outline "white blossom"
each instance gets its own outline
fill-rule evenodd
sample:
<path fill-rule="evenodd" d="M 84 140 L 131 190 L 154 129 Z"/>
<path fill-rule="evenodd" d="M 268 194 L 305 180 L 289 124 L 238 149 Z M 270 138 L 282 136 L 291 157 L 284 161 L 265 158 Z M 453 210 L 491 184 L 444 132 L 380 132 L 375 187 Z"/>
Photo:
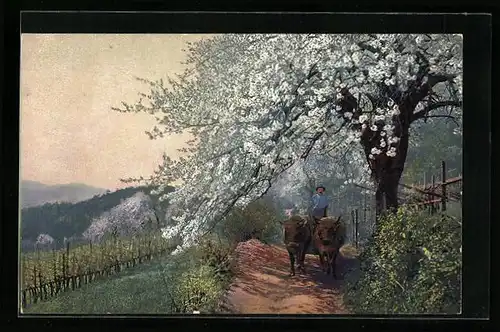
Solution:
<path fill-rule="evenodd" d="M 400 111 L 398 107 L 397 108 L 397 104 L 396 107 L 395 107 L 390 111 L 389 112 L 390 115 L 392 116 L 396 116 L 400 114 Z"/>
<path fill-rule="evenodd" d="M 360 123 L 364 123 L 364 122 L 368 121 L 368 116 L 364 114 L 363 114 L 359 116 L 359 121 Z M 366 125 L 365 126 L 366 128 Z"/>
<path fill-rule="evenodd" d="M 344 115 L 345 118 L 350 119 L 353 117 L 353 113 L 349 112 L 345 112 Z"/>
<path fill-rule="evenodd" d="M 400 139 L 399 138 L 394 136 L 395 137 L 391 137 L 389 140 L 389 143 L 392 144 L 398 143 Z"/>
<path fill-rule="evenodd" d="M 385 132 L 392 131 L 394 128 L 394 126 L 390 124 L 386 124 L 383 128 L 383 130 L 387 131 Z"/>
<path fill-rule="evenodd" d="M 36 241 L 36 244 L 43 245 L 48 245 L 53 243 L 54 241 L 54 239 L 48 234 L 39 234 Z"/>
<path fill-rule="evenodd" d="M 142 230 L 152 216 L 153 211 L 150 204 L 150 197 L 141 192 L 139 192 L 121 202 L 121 203 L 110 210 L 103 213 L 98 217 L 93 219 L 90 226 L 88 228 L 83 234 L 84 238 L 94 241 L 99 241 L 104 235 L 113 233 L 114 232 L 118 235 L 130 235 Z"/>
<path fill-rule="evenodd" d="M 397 137 L 393 137 L 398 117 L 403 110 L 385 94 L 381 95 L 381 82 L 404 92 L 417 78 L 417 73 L 424 76 L 419 83 L 430 82 L 429 77 L 433 73 L 454 76 L 453 80 L 442 83 L 446 88 L 432 88 L 433 97 L 441 100 L 448 99 L 452 89 L 461 99 L 462 89 L 462 39 L 446 34 L 426 36 L 413 34 L 224 34 L 204 39 L 191 45 L 186 54 L 186 71 L 166 84 L 150 81 L 151 90 L 142 101 L 126 107 L 125 111 L 151 113 L 155 116 L 160 115 L 156 136 L 186 132 L 195 137 L 191 152 L 181 160 L 165 158 L 160 168 L 152 175 L 151 183 L 160 186 L 178 181 L 190 185 L 162 195 L 176 210 L 172 217 L 176 223 L 168 233 L 177 234 L 183 238 L 183 246 L 192 244 L 211 222 L 219 220 L 231 206 L 243 206 L 266 192 L 270 183 L 295 192 L 307 182 L 308 175 L 318 178 L 324 173 L 336 179 L 347 172 L 350 179 L 363 180 L 370 174 L 361 145 L 352 143 L 359 142 L 359 126 L 344 126 L 359 121 L 362 129 L 370 128 L 374 132 L 383 131 L 386 152 L 374 147 L 368 157 L 372 159 L 383 153 L 390 157 L 396 156 L 396 148 L 386 146 L 397 143 Z M 359 99 L 359 119 L 349 112 L 341 113 L 342 87 Z M 432 66 L 429 73 L 419 63 L 419 54 L 423 54 Z M 350 161 L 348 171 L 340 168 L 342 157 Z M 383 103 L 371 103 L 369 96 L 374 96 Z M 319 137 L 311 148 L 311 137 Z M 313 68 L 318 73 L 307 79 Z M 305 164 L 301 157 L 304 153 L 308 154 Z M 300 186 L 289 179 L 299 179 Z"/>

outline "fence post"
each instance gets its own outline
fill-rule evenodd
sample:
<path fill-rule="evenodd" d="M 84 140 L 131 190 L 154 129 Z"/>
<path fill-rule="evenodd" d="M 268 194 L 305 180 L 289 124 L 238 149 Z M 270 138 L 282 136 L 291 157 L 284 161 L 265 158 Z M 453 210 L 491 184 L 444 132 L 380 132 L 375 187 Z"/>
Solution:
<path fill-rule="evenodd" d="M 354 242 L 355 242 L 355 214 L 354 210 L 351 210 L 352 226 L 352 237 L 351 241 Z"/>
<path fill-rule="evenodd" d="M 356 207 L 355 212 L 355 241 L 356 249 L 358 246 L 358 238 L 359 234 L 358 229 L 359 223 L 358 214 L 358 210 Z"/>
<path fill-rule="evenodd" d="M 33 267 L 33 302 L 36 303 L 37 303 L 38 296 L 37 293 L 37 269 L 36 262 Z"/>
<path fill-rule="evenodd" d="M 433 198 L 431 195 L 429 195 L 427 188 L 427 183 L 426 174 L 427 173 L 423 172 L 423 184 L 422 188 L 424 192 L 424 202 L 427 202 Z M 421 209 L 429 211 L 429 205 L 426 203 L 424 203 L 424 204 Z"/>
<path fill-rule="evenodd" d="M 435 188 L 435 175 L 432 175 L 432 189 L 433 187 L 432 192 L 435 193 L 436 193 Z M 431 214 L 434 214 L 436 211 L 436 205 L 437 204 L 433 203 L 431 205 Z M 434 201 L 435 197 L 435 195 L 433 198 Z"/>
<path fill-rule="evenodd" d="M 70 272 L 70 243 L 71 242 L 67 241 L 66 246 L 66 252 L 67 256 L 66 260 L 67 266 L 66 270 L 69 277 L 71 275 Z M 69 278 L 68 280 L 68 289 L 70 285 L 70 283 Z"/>
<path fill-rule="evenodd" d="M 463 207 L 462 202 L 462 193 L 463 187 L 462 174 L 461 171 L 459 175 L 460 179 L 460 204 L 461 212 Z"/>
<path fill-rule="evenodd" d="M 54 247 L 52 252 L 53 264 L 53 279 L 54 283 L 56 283 L 58 279 L 57 268 L 57 253 Z"/>
<path fill-rule="evenodd" d="M 447 177 L 446 170 L 446 165 L 445 161 L 442 161 L 441 164 L 441 168 L 442 173 L 441 178 L 441 183 L 442 194 L 441 201 L 441 209 L 443 212 L 446 211 L 446 197 L 447 193 L 446 186 L 446 175 Z"/>
<path fill-rule="evenodd" d="M 27 292 L 26 290 L 22 290 L 22 294 L 21 305 L 24 310 L 27 306 Z"/>
<path fill-rule="evenodd" d="M 365 226 L 366 228 L 367 214 L 367 197 L 366 192 L 363 196 L 363 223 Z"/>

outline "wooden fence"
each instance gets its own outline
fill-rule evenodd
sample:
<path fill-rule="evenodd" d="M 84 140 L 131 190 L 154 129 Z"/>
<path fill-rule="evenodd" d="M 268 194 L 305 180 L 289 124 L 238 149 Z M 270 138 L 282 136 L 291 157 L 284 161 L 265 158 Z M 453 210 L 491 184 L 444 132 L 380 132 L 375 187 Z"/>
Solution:
<path fill-rule="evenodd" d="M 431 182 L 427 184 L 424 179 L 424 185 L 411 185 L 399 184 L 405 188 L 413 191 L 414 195 L 406 205 L 415 206 L 422 209 L 427 209 L 431 215 L 439 211 L 443 212 L 447 210 L 448 202 L 457 202 L 462 203 L 462 177 L 461 175 L 451 178 L 447 178 L 447 174 L 448 174 L 445 161 L 441 161 L 441 181 L 436 183 L 436 178 L 433 174 L 431 177 Z"/>
<path fill-rule="evenodd" d="M 434 214 L 440 211 L 444 212 L 447 210 L 449 202 L 457 202 L 462 203 L 462 176 L 460 175 L 451 178 L 447 178 L 448 171 L 446 167 L 446 162 L 442 160 L 441 165 L 441 182 L 436 182 L 436 176 L 432 174 L 430 183 L 418 184 L 409 185 L 405 184 L 400 184 L 400 186 L 407 189 L 413 193 L 412 197 L 402 197 L 402 205 L 411 206 L 416 207 L 423 210 L 427 210 L 430 214 Z M 369 212 L 374 212 L 372 206 L 368 206 L 366 196 L 362 202 L 363 208 L 356 208 L 351 210 L 351 241 L 358 248 L 360 235 L 359 231 L 360 219 L 365 227 L 374 227 L 373 213 L 370 213 L 371 218 L 368 217 Z M 357 185 L 366 190 L 374 190 L 372 189 Z M 360 217 L 360 210 L 363 212 L 362 217 Z"/>
<path fill-rule="evenodd" d="M 110 263 L 99 268 L 93 269 L 88 265 L 83 272 L 80 267 L 76 272 L 71 273 L 69 268 L 70 254 L 70 245 L 68 241 L 64 254 L 62 252 L 62 273 L 56 275 L 55 268 L 56 261 L 53 261 L 54 267 L 54 274 L 51 281 L 45 281 L 46 277 L 42 275 L 40 268 L 35 264 L 30 272 L 32 280 L 32 286 L 21 288 L 20 300 L 22 308 L 26 308 L 28 305 L 38 303 L 36 302 L 47 300 L 63 292 L 70 290 L 74 290 L 99 279 L 118 273 L 124 269 L 149 261 L 174 249 L 171 245 L 165 246 L 154 247 L 150 245 L 145 247 L 141 252 L 140 246 L 129 259 L 121 259 L 115 256 Z M 28 271 L 23 271 L 23 276 L 26 276 Z"/>

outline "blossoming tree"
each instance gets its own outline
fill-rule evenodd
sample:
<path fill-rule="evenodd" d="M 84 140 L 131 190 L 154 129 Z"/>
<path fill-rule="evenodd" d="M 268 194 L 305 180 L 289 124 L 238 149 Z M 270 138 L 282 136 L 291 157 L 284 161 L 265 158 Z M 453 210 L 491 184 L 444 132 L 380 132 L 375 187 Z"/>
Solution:
<path fill-rule="evenodd" d="M 401 35 L 397 34 L 347 35 L 308 34 L 292 35 L 220 35 L 188 45 L 186 71 L 167 82 L 142 80 L 152 88 L 136 103 L 113 109 L 124 112 L 148 112 L 157 118 L 158 124 L 148 134 L 152 139 L 173 133 L 190 132 L 194 137 L 185 157 L 175 161 L 165 155 L 162 166 L 146 181 L 158 187 L 158 192 L 174 181 L 180 180 L 186 185 L 163 196 L 183 212 L 176 216 L 177 226 L 171 231 L 183 233 L 187 242 L 200 230 L 210 228 L 210 222 L 219 220 L 236 205 L 243 205 L 266 193 L 280 175 L 298 162 L 325 155 L 331 156 L 329 165 L 334 172 L 336 162 L 346 158 L 358 172 L 357 176 L 372 180 L 376 188 L 377 212 L 398 208 L 397 187 L 403 170 L 409 143 L 412 124 L 418 121 L 431 121 L 441 116 L 460 122 L 462 100 L 462 35 Z"/>
<path fill-rule="evenodd" d="M 118 205 L 98 217 L 93 219 L 88 229 L 82 234 L 85 239 L 95 242 L 99 241 L 107 235 L 132 235 L 144 229 L 150 223 L 154 213 L 151 204 L 151 198 L 142 192 L 139 192 L 124 200 Z"/>
<path fill-rule="evenodd" d="M 54 242 L 54 241 L 53 237 L 48 234 L 47 234 L 41 233 L 43 234 L 39 234 L 35 243 L 35 247 L 38 249 L 47 249 L 51 248 Z"/>
<path fill-rule="evenodd" d="M 369 181 L 367 174 L 363 167 L 356 167 L 351 160 L 344 158 L 337 158 L 328 154 L 322 155 L 311 155 L 305 160 L 301 160 L 297 162 L 286 171 L 279 175 L 268 192 L 267 194 L 277 201 L 284 201 L 287 206 L 294 206 L 294 213 L 308 214 L 312 202 L 312 195 L 318 185 L 326 186 L 326 195 L 332 200 L 334 195 L 337 197 L 342 193 L 346 192 L 353 183 L 363 183 Z"/>

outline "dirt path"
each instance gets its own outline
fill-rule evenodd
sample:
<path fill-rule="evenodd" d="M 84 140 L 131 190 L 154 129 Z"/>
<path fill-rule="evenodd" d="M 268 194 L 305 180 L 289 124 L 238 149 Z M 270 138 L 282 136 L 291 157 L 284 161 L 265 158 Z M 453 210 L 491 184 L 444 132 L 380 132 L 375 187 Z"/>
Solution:
<path fill-rule="evenodd" d="M 348 312 L 343 303 L 340 288 L 344 273 L 355 266 L 356 260 L 342 255 L 337 261 L 339 281 L 324 275 L 319 266 L 319 261 L 316 255 L 306 255 L 306 274 L 297 273 L 294 277 L 289 277 L 289 261 L 288 254 L 284 247 L 264 244 L 257 240 L 251 240 L 240 244 L 236 250 L 236 276 L 228 292 L 225 302 L 226 310 L 233 313 L 256 314 L 276 313 L 287 314 L 344 314 Z"/>

